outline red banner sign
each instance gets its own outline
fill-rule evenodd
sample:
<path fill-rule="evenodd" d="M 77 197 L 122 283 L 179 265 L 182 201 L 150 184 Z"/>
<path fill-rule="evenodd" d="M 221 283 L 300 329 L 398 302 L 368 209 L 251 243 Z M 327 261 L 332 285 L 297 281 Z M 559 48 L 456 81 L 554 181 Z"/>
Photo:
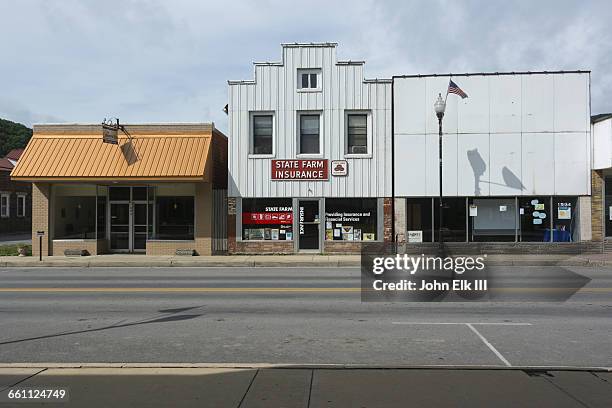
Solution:
<path fill-rule="evenodd" d="M 293 221 L 293 214 L 290 212 L 243 212 L 242 219 L 243 224 L 270 224 L 287 225 L 291 225 Z"/>
<path fill-rule="evenodd" d="M 290 181 L 303 180 L 313 181 L 320 180 L 328 180 L 328 159 L 299 159 L 297 160 L 271 160 L 271 176 L 272 180 L 286 180 Z"/>

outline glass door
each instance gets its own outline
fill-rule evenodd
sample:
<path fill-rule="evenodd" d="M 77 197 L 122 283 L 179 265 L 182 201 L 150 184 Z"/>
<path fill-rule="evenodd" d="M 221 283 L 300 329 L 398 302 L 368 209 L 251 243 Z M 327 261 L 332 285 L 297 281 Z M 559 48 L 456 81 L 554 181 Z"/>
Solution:
<path fill-rule="evenodd" d="M 130 203 L 114 203 L 110 202 L 110 216 L 109 220 L 110 226 L 110 250 L 118 252 L 126 252 L 130 251 Z"/>
<path fill-rule="evenodd" d="M 146 249 L 146 240 L 151 227 L 152 215 L 151 216 L 152 206 L 149 201 L 147 187 L 122 187 L 109 187 L 109 212 L 110 250 L 113 252 L 144 252 Z"/>
<path fill-rule="evenodd" d="M 298 223 L 299 221 L 298 247 L 300 251 L 304 250 L 309 251 L 318 251 L 320 248 L 320 231 L 319 200 L 299 200 L 299 214 Z"/>
<path fill-rule="evenodd" d="M 139 251 L 145 251 L 146 247 L 147 231 L 147 203 L 143 202 L 141 203 L 137 202 L 132 204 L 133 205 L 132 218 L 132 250 L 136 252 Z"/>

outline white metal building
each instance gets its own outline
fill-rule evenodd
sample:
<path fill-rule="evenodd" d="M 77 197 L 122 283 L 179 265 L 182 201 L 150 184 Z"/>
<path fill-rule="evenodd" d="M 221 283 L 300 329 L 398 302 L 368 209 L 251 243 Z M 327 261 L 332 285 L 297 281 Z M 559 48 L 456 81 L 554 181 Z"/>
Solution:
<path fill-rule="evenodd" d="M 282 61 L 255 63 L 255 79 L 243 81 L 229 81 L 229 142 L 230 252 L 292 252 L 300 250 L 342 252 L 358 250 L 362 241 L 380 241 L 391 238 L 392 155 L 391 128 L 391 80 L 368 80 L 363 77 L 364 61 L 337 61 L 335 43 L 282 44 Z"/>
<path fill-rule="evenodd" d="M 469 97 L 464 99 L 449 93 L 443 123 L 443 156 L 444 234 L 447 241 L 521 242 L 576 241 L 591 239 L 591 178 L 590 73 L 586 71 L 567 72 L 452 74 L 452 79 Z M 437 240 L 434 232 L 438 227 L 439 170 L 438 163 L 438 120 L 434 111 L 434 103 L 439 94 L 446 95 L 451 75 L 394 76 L 394 159 L 395 231 L 399 239 L 415 242 Z"/>

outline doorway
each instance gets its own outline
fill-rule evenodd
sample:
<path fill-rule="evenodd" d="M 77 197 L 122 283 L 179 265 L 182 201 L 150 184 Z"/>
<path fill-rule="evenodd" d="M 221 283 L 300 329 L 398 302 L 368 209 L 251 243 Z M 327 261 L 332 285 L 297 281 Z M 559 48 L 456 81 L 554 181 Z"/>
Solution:
<path fill-rule="evenodd" d="M 298 202 L 298 247 L 299 251 L 310 252 L 318 252 L 320 249 L 320 209 L 319 200 L 304 200 L 300 199 Z"/>
<path fill-rule="evenodd" d="M 147 232 L 152 218 L 148 209 L 152 207 L 148 199 L 147 187 L 109 187 L 109 235 L 110 237 L 109 248 L 111 252 L 145 252 L 146 248 Z"/>

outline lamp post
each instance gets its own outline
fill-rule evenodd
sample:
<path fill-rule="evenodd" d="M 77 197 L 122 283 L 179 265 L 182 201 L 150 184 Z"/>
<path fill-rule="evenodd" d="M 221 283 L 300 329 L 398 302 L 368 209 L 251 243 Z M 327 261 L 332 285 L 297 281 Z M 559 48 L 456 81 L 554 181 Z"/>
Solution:
<path fill-rule="evenodd" d="M 442 98 L 440 93 L 434 105 L 435 112 L 438 119 L 439 127 L 439 228 L 438 234 L 439 236 L 439 247 L 441 251 L 443 248 L 443 235 L 442 231 L 443 219 L 443 201 L 442 203 L 443 193 L 442 162 L 442 120 L 444 116 L 446 104 L 446 101 Z"/>

